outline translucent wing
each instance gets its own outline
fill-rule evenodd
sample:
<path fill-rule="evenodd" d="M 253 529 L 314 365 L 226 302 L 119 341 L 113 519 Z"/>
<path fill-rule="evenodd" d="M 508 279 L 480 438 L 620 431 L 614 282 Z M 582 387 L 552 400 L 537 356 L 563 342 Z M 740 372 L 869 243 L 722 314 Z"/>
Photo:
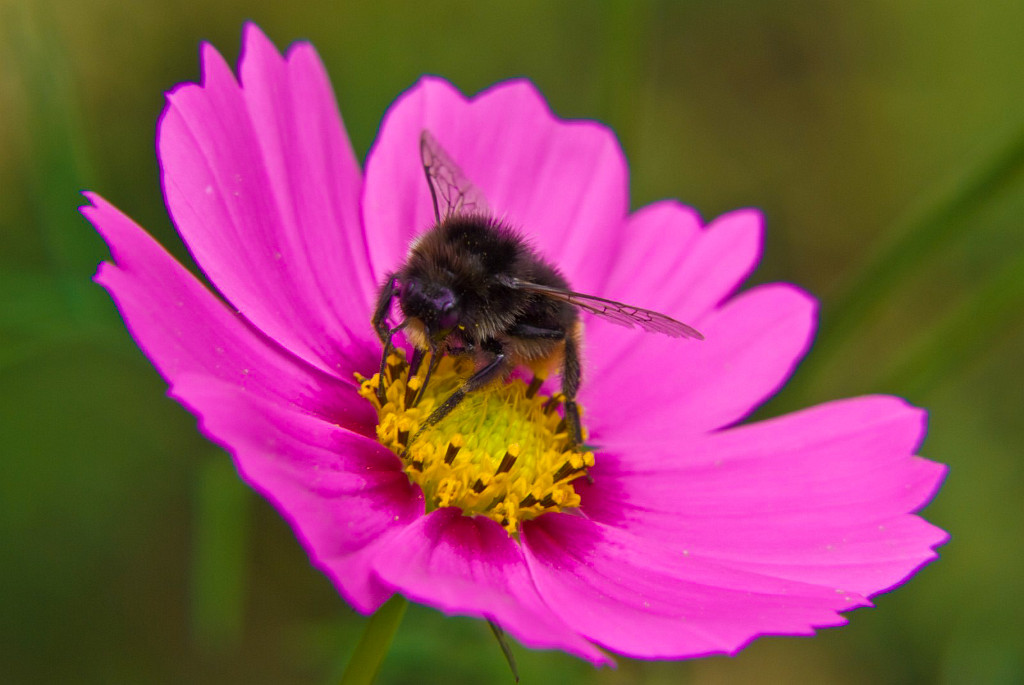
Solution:
<path fill-rule="evenodd" d="M 444 219 L 457 214 L 483 214 L 489 211 L 486 199 L 481 191 L 467 179 L 463 172 L 428 130 L 424 129 L 421 134 L 420 146 L 421 158 L 431 195 L 436 220 L 439 224 Z"/>
<path fill-rule="evenodd" d="M 570 291 L 559 288 L 521 281 L 516 279 L 512 284 L 515 288 L 549 298 L 566 302 L 611 322 L 628 327 L 639 327 L 649 332 L 659 333 L 673 337 L 693 338 L 703 340 L 704 336 L 691 326 L 654 311 L 644 309 L 598 297 Z"/>

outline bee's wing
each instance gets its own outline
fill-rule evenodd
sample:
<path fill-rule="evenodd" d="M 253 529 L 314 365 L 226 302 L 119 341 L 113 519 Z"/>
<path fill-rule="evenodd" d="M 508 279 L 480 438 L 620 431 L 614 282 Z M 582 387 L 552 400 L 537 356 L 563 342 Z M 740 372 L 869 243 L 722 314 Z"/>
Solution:
<path fill-rule="evenodd" d="M 704 336 L 693 327 L 657 312 L 590 295 L 574 292 L 559 288 L 521 281 L 517 279 L 511 284 L 516 288 L 552 299 L 563 301 L 614 323 L 628 327 L 639 327 L 647 331 L 659 333 L 673 337 L 685 337 L 703 340 Z"/>
<path fill-rule="evenodd" d="M 486 214 L 489 210 L 486 199 L 482 192 L 471 182 L 429 131 L 425 129 L 421 132 L 420 147 L 421 158 L 431 195 L 436 220 L 439 224 L 444 219 L 457 214 Z"/>

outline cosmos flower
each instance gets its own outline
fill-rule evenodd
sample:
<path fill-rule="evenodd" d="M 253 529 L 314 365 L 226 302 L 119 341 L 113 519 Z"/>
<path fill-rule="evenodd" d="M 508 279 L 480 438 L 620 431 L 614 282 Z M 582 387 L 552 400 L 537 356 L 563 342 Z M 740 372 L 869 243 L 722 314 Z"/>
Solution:
<path fill-rule="evenodd" d="M 947 535 L 912 513 L 933 497 L 945 468 L 914 455 L 926 429 L 924 412 L 895 397 L 873 396 L 831 402 L 775 419 L 737 425 L 784 382 L 811 343 L 816 315 L 815 299 L 790 284 L 770 284 L 735 293 L 759 259 L 763 228 L 759 212 L 740 209 L 705 224 L 693 210 L 669 200 L 628 213 L 627 165 L 613 134 L 599 123 L 556 119 L 530 82 L 503 82 L 468 100 L 441 78 L 424 77 L 389 108 L 361 173 L 322 65 L 311 46 L 297 43 L 283 58 L 257 27 L 248 26 L 237 78 L 212 46 L 202 47 L 202 84 L 183 84 L 171 92 L 157 132 L 164 194 L 175 226 L 219 298 L 126 216 L 94 193 L 82 211 L 108 242 L 113 261 L 102 264 L 95 279 L 111 293 L 132 335 L 170 386 L 170 394 L 197 415 L 202 432 L 229 450 L 242 477 L 288 519 L 311 558 L 356 610 L 371 613 L 395 592 L 448 613 L 490 618 L 528 647 L 561 649 L 597 663 L 610 663 L 606 650 L 646 659 L 734 653 L 759 634 L 804 634 L 846 622 L 841 614 L 900 584 L 930 559 Z M 503 519 L 472 498 L 453 466 L 443 484 L 384 444 L 401 428 L 406 365 L 399 354 L 390 360 L 386 408 L 364 391 L 380 366 L 381 346 L 369 322 L 384 275 L 401 265 L 412 239 L 435 222 L 417 147 L 422 130 L 429 130 L 487 197 L 492 209 L 561 269 L 574 289 L 665 312 L 700 329 L 706 341 L 681 340 L 629 330 L 586 316 L 583 385 L 587 453 L 570 453 L 577 474 L 540 509 L 525 510 L 544 497 L 507 501 L 518 518 Z M 483 403 L 503 405 L 502 392 L 522 395 L 521 379 L 490 387 L 450 419 L 447 436 L 424 436 L 425 449 L 464 449 L 471 480 L 490 488 L 497 458 L 527 463 L 527 430 L 539 427 L 548 448 L 565 453 L 564 431 L 532 416 L 482 422 Z M 539 457 L 517 486 L 535 494 L 559 479 Z M 558 386 L 549 381 L 540 395 L 542 418 L 550 416 Z"/>

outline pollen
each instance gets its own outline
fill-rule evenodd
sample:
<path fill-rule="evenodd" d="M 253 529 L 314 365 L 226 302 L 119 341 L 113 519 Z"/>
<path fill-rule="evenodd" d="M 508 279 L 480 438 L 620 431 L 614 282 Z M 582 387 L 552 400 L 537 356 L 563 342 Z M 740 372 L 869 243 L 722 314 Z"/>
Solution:
<path fill-rule="evenodd" d="M 401 458 L 407 477 L 422 488 L 428 512 L 443 507 L 458 507 L 466 516 L 487 516 L 502 525 L 510 535 L 515 535 L 521 522 L 545 514 L 579 506 L 580 499 L 572 484 L 594 464 L 593 452 L 574 448 L 558 408 L 563 400 L 562 395 L 546 396 L 521 380 L 498 381 L 468 394 L 463 401 L 441 421 L 420 431 L 425 419 L 475 372 L 472 358 L 442 356 L 422 393 L 423 379 L 428 365 L 425 361 L 412 377 L 403 351 L 392 352 L 386 360 L 384 375 L 385 398 L 382 405 L 377 396 L 379 373 L 368 379 L 357 374 L 360 385 L 360 395 L 372 403 L 378 413 L 377 440 Z"/>

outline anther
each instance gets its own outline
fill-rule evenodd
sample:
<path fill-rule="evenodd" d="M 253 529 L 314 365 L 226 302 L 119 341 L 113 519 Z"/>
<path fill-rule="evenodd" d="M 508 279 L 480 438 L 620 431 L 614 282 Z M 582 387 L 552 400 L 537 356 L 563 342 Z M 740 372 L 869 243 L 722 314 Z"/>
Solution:
<path fill-rule="evenodd" d="M 569 462 L 565 462 L 552 477 L 554 483 L 557 483 L 566 478 L 576 471 L 581 470 L 573 467 Z"/>
<path fill-rule="evenodd" d="M 408 384 L 407 382 L 404 398 L 404 405 L 406 408 L 413 406 L 420 385 L 418 377 L 409 378 Z"/>
<path fill-rule="evenodd" d="M 562 401 L 563 397 L 560 393 L 551 396 L 544 404 L 542 410 L 545 415 L 550 415 Z"/>
<path fill-rule="evenodd" d="M 444 458 L 444 462 L 450 465 L 453 461 L 461 448 L 461 440 L 457 434 L 449 443 L 446 449 L 446 453 Z"/>
<path fill-rule="evenodd" d="M 518 443 L 513 443 L 509 447 L 502 460 L 498 468 L 496 473 L 501 473 L 508 472 L 516 462 L 520 451 Z"/>

